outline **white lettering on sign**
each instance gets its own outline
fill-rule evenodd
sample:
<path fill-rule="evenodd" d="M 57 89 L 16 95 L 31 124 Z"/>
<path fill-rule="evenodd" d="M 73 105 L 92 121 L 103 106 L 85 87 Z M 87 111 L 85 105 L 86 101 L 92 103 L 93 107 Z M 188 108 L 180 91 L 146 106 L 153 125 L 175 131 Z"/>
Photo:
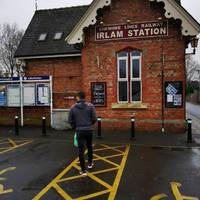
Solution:
<path fill-rule="evenodd" d="M 166 21 L 162 21 L 164 22 L 153 22 L 141 23 L 137 23 L 129 25 L 119 25 L 101 26 L 97 26 L 96 29 L 96 41 L 106 40 L 121 39 L 128 39 L 132 38 L 132 39 L 136 38 L 152 37 L 164 36 L 168 36 L 168 22 Z"/>
<path fill-rule="evenodd" d="M 97 33 L 97 38 L 98 40 L 105 39 L 119 38 L 123 38 L 124 37 L 123 32 L 124 31 L 115 31 L 117 32 L 113 31 L 109 34 L 106 32 L 101 32 Z"/>

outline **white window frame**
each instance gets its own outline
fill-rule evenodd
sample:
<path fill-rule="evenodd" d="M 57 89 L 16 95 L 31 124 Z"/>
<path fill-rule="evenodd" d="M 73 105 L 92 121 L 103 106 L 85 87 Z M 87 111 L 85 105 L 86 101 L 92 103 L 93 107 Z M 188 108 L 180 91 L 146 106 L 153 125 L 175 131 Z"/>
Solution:
<path fill-rule="evenodd" d="M 128 52 L 126 52 L 127 56 L 119 57 L 121 56 L 117 55 L 117 71 L 118 75 L 117 78 L 118 76 L 117 80 L 118 78 L 117 83 L 117 93 L 118 103 L 123 103 L 125 104 L 129 102 L 129 83 L 128 85 L 129 81 L 128 78 L 129 74 L 128 63 Z M 120 101 L 119 96 L 120 98 L 119 91 L 119 83 L 121 82 L 127 82 L 127 101 Z M 125 60 L 126 62 L 126 78 L 120 78 L 120 62 L 121 60 Z"/>
<path fill-rule="evenodd" d="M 120 51 L 117 55 L 117 99 L 118 103 L 126 104 L 130 102 L 131 103 L 141 103 L 142 101 L 143 96 L 142 89 L 142 52 L 135 50 L 136 51 L 140 52 L 140 55 L 138 56 L 132 56 L 132 54 L 134 51 L 134 50 L 132 51 L 123 51 L 128 55 L 126 56 L 122 56 L 120 57 L 119 55 Z M 140 101 L 133 101 L 132 94 L 132 82 L 134 82 L 135 81 L 140 81 Z M 121 82 L 127 82 L 127 101 L 120 101 L 119 96 L 120 98 L 119 91 L 119 83 Z M 138 78 L 133 78 L 133 64 L 132 60 L 139 60 L 139 71 L 140 77 Z M 120 61 L 122 60 L 126 60 L 126 78 L 120 78 Z"/>
<path fill-rule="evenodd" d="M 140 56 L 132 56 L 131 54 L 130 59 L 130 66 L 131 68 L 130 73 L 131 71 L 130 78 L 130 97 L 131 103 L 141 103 L 142 101 L 142 56 L 140 51 Z M 135 81 L 140 81 L 140 101 L 133 101 L 132 94 L 132 82 L 134 82 Z M 133 63 L 132 61 L 134 60 L 139 60 L 139 72 L 140 76 L 139 78 L 135 78 L 131 75 L 133 75 Z M 132 54 L 132 52 L 129 53 Z"/>

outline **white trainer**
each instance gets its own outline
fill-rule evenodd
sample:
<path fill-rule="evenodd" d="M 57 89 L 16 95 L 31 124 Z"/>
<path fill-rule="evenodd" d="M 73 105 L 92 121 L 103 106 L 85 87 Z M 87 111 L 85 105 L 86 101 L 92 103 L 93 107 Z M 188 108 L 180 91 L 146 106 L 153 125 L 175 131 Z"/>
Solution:
<path fill-rule="evenodd" d="M 94 167 L 94 163 L 92 163 L 88 165 L 88 169 L 92 169 Z"/>

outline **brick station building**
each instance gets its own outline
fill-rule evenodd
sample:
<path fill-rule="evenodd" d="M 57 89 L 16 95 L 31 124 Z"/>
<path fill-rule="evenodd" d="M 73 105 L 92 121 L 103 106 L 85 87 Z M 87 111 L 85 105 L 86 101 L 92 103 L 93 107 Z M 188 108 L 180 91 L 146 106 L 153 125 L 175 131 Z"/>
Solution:
<path fill-rule="evenodd" d="M 77 91 L 82 90 L 86 92 L 88 101 L 92 101 L 96 106 L 98 115 L 104 119 L 103 128 L 112 129 L 130 129 L 130 117 L 135 117 L 137 130 L 148 131 L 158 131 L 162 130 L 177 132 L 184 130 L 186 114 L 185 107 L 185 90 L 186 82 L 185 59 L 185 51 L 187 47 L 196 37 L 200 31 L 200 25 L 181 5 L 180 0 L 95 0 L 88 6 L 84 6 L 36 11 L 28 27 L 15 55 L 16 59 L 24 60 L 26 68 L 26 76 L 53 76 L 53 128 L 65 128 L 68 110 L 74 102 L 74 96 Z M 50 108 L 29 108 L 25 110 L 25 121 L 33 115 L 39 118 L 46 113 L 47 118 L 50 114 Z M 33 120 L 26 123 L 35 123 Z"/>

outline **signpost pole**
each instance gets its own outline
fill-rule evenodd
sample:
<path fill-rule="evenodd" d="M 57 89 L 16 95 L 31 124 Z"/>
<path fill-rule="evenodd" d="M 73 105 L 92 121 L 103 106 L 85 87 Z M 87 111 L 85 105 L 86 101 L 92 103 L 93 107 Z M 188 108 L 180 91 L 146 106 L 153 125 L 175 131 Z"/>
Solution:
<path fill-rule="evenodd" d="M 15 135 L 18 136 L 19 134 L 19 130 L 18 121 L 19 117 L 17 116 L 15 116 Z"/>
<path fill-rule="evenodd" d="M 100 117 L 97 118 L 98 124 L 98 138 L 102 138 L 101 125 L 102 118 Z"/>
<path fill-rule="evenodd" d="M 165 131 L 165 123 L 164 125 L 165 118 L 164 113 L 165 115 L 164 104 L 164 68 L 165 60 L 164 55 L 165 57 L 164 52 L 164 50 L 163 43 L 161 49 L 162 47 L 162 68 L 161 66 L 162 70 L 162 76 L 161 74 L 162 78 L 162 133 L 166 132 Z"/>
<path fill-rule="evenodd" d="M 192 119 L 188 119 L 187 121 L 188 125 L 188 137 L 187 141 L 188 143 L 192 143 Z"/>
<path fill-rule="evenodd" d="M 46 134 L 46 117 L 42 117 L 42 136 L 44 137 L 48 136 Z"/>
<path fill-rule="evenodd" d="M 24 124 L 24 120 L 23 105 L 23 77 L 20 77 L 20 100 L 21 114 L 21 125 L 23 128 Z"/>
<path fill-rule="evenodd" d="M 134 139 L 135 137 L 135 119 L 133 116 L 131 119 L 131 139 Z"/>
<path fill-rule="evenodd" d="M 50 123 L 52 128 L 53 124 L 53 80 L 51 75 L 50 78 L 50 118 L 51 122 Z"/>

